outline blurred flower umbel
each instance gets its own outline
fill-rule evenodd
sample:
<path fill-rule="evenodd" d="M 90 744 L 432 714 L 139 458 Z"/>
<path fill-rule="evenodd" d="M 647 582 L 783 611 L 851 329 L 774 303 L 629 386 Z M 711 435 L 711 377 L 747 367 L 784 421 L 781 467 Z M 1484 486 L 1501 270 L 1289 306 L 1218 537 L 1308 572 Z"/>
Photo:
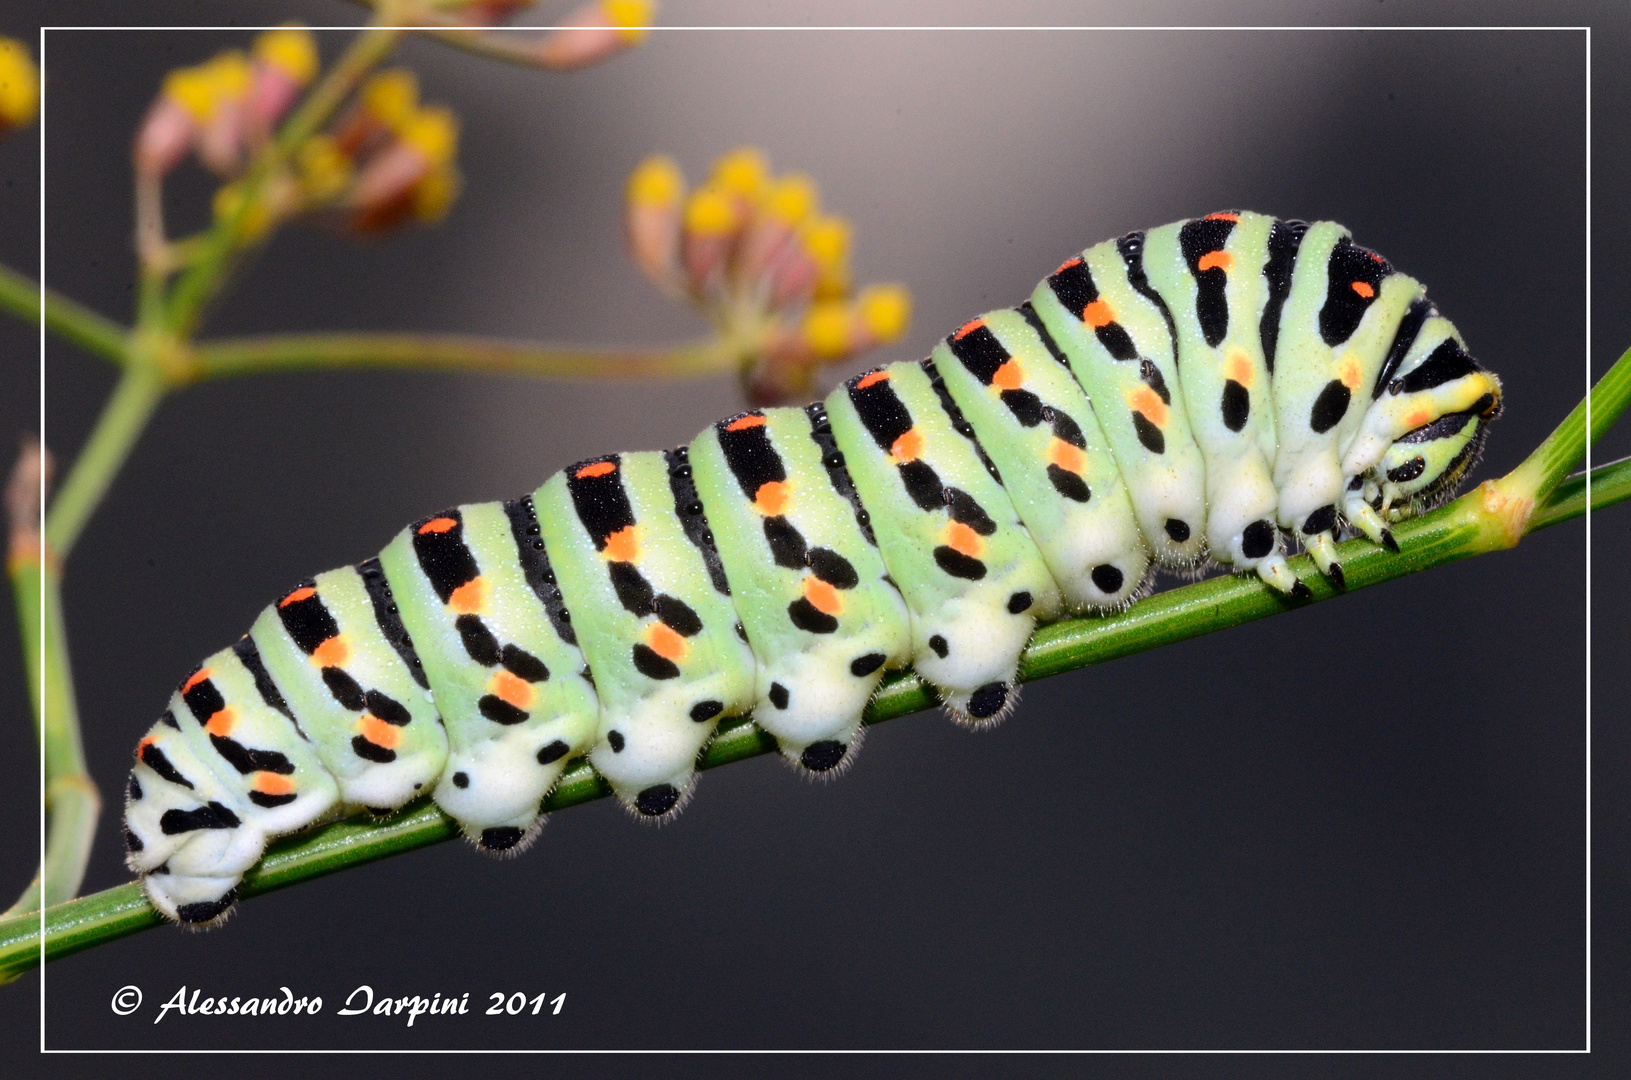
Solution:
<path fill-rule="evenodd" d="M 237 220 L 240 246 L 262 240 L 280 222 L 298 217 L 327 222 L 356 233 L 377 233 L 408 220 L 435 221 L 446 215 L 461 186 L 455 162 L 459 124 L 449 109 L 421 104 L 416 79 L 406 68 L 379 72 L 366 81 L 329 129 L 306 138 L 269 173 L 258 176 L 252 204 L 243 205 L 251 162 L 269 146 L 278 127 L 319 72 L 319 59 L 312 33 L 304 27 L 289 25 L 260 33 L 249 52 L 226 51 L 200 64 L 170 71 L 138 132 L 133 153 L 138 187 L 138 236 L 145 263 L 164 271 L 185 256 L 165 240 L 161 210 L 163 178 L 190 155 L 226 182 L 215 194 L 213 208 L 217 221 Z"/>
<path fill-rule="evenodd" d="M 805 174 L 772 175 L 764 154 L 744 146 L 716 160 L 713 173 L 690 193 L 678 165 L 662 154 L 646 159 L 629 175 L 626 196 L 626 227 L 633 259 L 643 272 L 669 296 L 687 299 L 709 318 L 721 339 L 740 359 L 744 388 L 750 400 L 759 405 L 804 399 L 814 391 L 817 371 L 824 365 L 841 363 L 902 336 L 910 318 L 910 294 L 901 284 L 874 285 L 854 292 L 849 269 L 851 227 L 843 217 L 821 214 L 817 185 Z"/>
<path fill-rule="evenodd" d="M 252 57 L 239 50 L 225 51 L 203 63 L 170 71 L 137 134 L 134 151 L 137 174 L 161 178 L 195 150 L 202 165 L 217 175 L 230 178 L 241 171 L 248 155 L 265 144 L 272 130 L 317 71 L 317 54 L 309 30 L 291 26 L 262 32 L 255 40 Z"/>
<path fill-rule="evenodd" d="M 24 127 L 32 123 L 37 115 L 39 96 L 39 73 L 26 47 L 20 42 L 10 38 L 0 37 L 0 137 L 12 130 Z"/>

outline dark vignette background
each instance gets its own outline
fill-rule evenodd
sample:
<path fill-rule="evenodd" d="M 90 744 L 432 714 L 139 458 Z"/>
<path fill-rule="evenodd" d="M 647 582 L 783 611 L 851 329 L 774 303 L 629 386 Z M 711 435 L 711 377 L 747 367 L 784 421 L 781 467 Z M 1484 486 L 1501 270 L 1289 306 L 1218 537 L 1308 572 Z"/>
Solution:
<path fill-rule="evenodd" d="M 803 784 L 770 759 L 708 773 L 692 806 L 671 829 L 636 828 L 610 803 L 561 813 L 526 857 L 498 864 L 449 843 L 253 901 L 220 933 L 150 932 L 51 966 L 48 1041 L 53 1047 L 1300 1047 L 1574 1047 L 1584 1038 L 1584 535 L 1576 522 L 1493 556 L 1029 688 L 1018 716 L 992 734 L 969 735 L 930 715 L 881 727 L 841 783 Z M 1479 477 L 1511 468 L 1580 396 L 1584 301 L 1583 37 L 1564 33 L 752 34 L 659 34 L 640 52 L 571 78 L 519 71 L 419 43 L 405 51 L 430 96 L 461 113 L 467 193 L 445 226 L 368 244 L 291 230 L 244 276 L 209 331 L 419 327 L 585 342 L 655 344 L 700 332 L 634 274 L 617 240 L 622 176 L 644 152 L 673 150 L 694 177 L 719 151 L 750 141 L 821 180 L 828 204 L 856 220 L 859 277 L 908 281 L 919 301 L 912 334 L 886 359 L 910 358 L 974 312 L 1019 300 L 1062 256 L 1100 238 L 1229 205 L 1338 220 L 1420 280 L 1507 386 L 1509 404 Z M 119 792 L 134 742 L 190 663 L 243 631 L 266 600 L 303 575 L 374 552 L 401 523 L 453 502 L 510 496 L 589 452 L 674 445 L 740 404 L 732 382 L 579 386 L 420 374 L 263 377 L 192 389 L 166 403 L 73 556 L 66 599 L 90 764 L 105 794 Z M 49 45 L 48 278 L 53 286 L 121 319 L 130 311 L 127 139 L 164 70 L 245 40 L 246 34 L 54 34 Z M 1598 1041 L 1623 1051 L 1624 743 L 1626 573 L 1612 524 L 1597 531 Z M 1629 341 L 1623 21 L 1595 38 L 1595 341 L 1598 371 Z M 416 1024 L 332 1015 L 358 983 L 392 994 L 567 991 L 563 1016 Z M 45 380 L 51 446 L 70 459 L 112 382 L 109 368 L 53 343 Z M 312 1023 L 150 1019 L 181 984 L 210 994 L 321 993 L 329 1007 Z M 27 136 L 2 145 L 5 259 L 33 267 L 35 150 Z M 3 323 L 8 429 L 32 426 L 32 336 Z M 233 22 L 349 22 L 358 9 L 329 3 L 233 4 Z M 1354 5 L 1319 9 L 1330 20 L 1468 21 L 1477 8 Z M 0 991 L 8 1044 L 32 1046 L 37 976 Z M 20 890 L 35 858 L 32 827 L 6 832 L 0 886 Z M 125 881 L 109 806 L 86 889 Z M 1105 21 L 1115 10 L 1041 5 L 1003 11 L 1013 21 Z M 768 18 L 765 11 L 721 3 L 666 15 L 706 23 Z M 173 186 L 172 220 L 201 212 L 209 188 L 193 173 Z M 1237 4 L 1241 22 L 1302 21 L 1310 12 L 1291 5 Z M 148 1006 L 128 1020 L 110 1016 L 107 999 L 126 982 L 143 986 Z M 32 782 L 5 785 L 7 821 L 33 821 Z M 868 7 L 822 17 L 916 22 L 925 9 Z M 53 19 L 123 22 L 124 6 L 82 3 Z M 1523 1073 L 1590 1071 L 1602 1058 L 1524 1060 Z M 164 22 L 221 22 L 220 6 L 175 3 Z M 1219 22 L 1219 7 L 1174 5 L 1140 17 Z M 1540 3 L 1500 9 L 1510 21 L 1556 22 L 1566 12 Z M 13 662 L 0 683 L 21 718 L 24 700 Z M 939 7 L 933 18 L 979 20 L 990 12 Z M 1622 429 L 1600 458 L 1631 450 Z"/>

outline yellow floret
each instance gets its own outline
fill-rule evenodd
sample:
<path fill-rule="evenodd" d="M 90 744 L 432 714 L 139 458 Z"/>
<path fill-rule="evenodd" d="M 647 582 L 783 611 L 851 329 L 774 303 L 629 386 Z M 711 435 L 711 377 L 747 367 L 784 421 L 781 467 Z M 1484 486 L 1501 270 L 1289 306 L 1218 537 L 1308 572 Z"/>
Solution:
<path fill-rule="evenodd" d="M 683 175 L 675 160 L 665 155 L 652 155 L 643 160 L 630 174 L 626 186 L 626 198 L 631 205 L 642 207 L 677 207 L 684 198 L 685 186 Z"/>
<path fill-rule="evenodd" d="M 413 190 L 413 214 L 419 221 L 434 222 L 444 218 L 460 192 L 461 184 L 456 168 L 446 166 L 437 170 L 419 182 Z"/>
<path fill-rule="evenodd" d="M 306 86 L 316 74 L 318 63 L 317 52 L 312 33 L 303 26 L 292 24 L 263 32 L 254 40 L 253 53 L 257 60 L 277 70 L 297 86 Z"/>
<path fill-rule="evenodd" d="M 24 126 L 34 120 L 38 108 L 38 72 L 26 47 L 14 39 L 0 37 L 0 128 Z"/>
<path fill-rule="evenodd" d="M 352 161 L 338 149 L 332 138 L 325 135 L 315 135 L 301 145 L 297 154 L 297 163 L 302 187 L 308 199 L 314 202 L 328 202 L 338 197 L 350 183 L 353 171 Z"/>
<path fill-rule="evenodd" d="M 752 199 L 757 199 L 764 190 L 769 180 L 769 164 L 764 154 L 755 147 L 740 147 L 722 156 L 715 162 L 713 178 L 716 183 L 727 191 Z"/>
<path fill-rule="evenodd" d="M 824 359 L 833 359 L 847 354 L 850 350 L 852 339 L 852 319 L 849 307 L 844 301 L 822 301 L 811 305 L 805 316 L 802 329 L 803 336 L 806 342 L 818 356 Z"/>
<path fill-rule="evenodd" d="M 253 72 L 249 60 L 243 52 L 236 50 L 222 52 L 200 67 L 211 86 L 217 105 L 246 98 L 250 92 L 253 82 Z"/>
<path fill-rule="evenodd" d="M 617 29 L 620 39 L 629 46 L 638 45 L 648 34 L 655 8 L 653 0 L 602 0 L 600 7 L 601 13 L 612 26 Z"/>
<path fill-rule="evenodd" d="M 738 223 L 737 210 L 732 198 L 714 185 L 707 185 L 693 193 L 686 202 L 684 224 L 687 231 L 700 236 L 715 237 L 727 235 L 735 229 Z"/>
<path fill-rule="evenodd" d="M 362 89 L 360 97 L 364 110 L 385 126 L 394 130 L 399 129 L 414 117 L 418 108 L 418 84 L 413 72 L 405 68 L 395 68 L 377 74 L 369 79 Z"/>
<path fill-rule="evenodd" d="M 881 342 L 890 342 L 902 336 L 909 325 L 911 312 L 911 299 L 909 291 L 901 284 L 873 285 L 864 290 L 856 300 L 856 309 L 862 322 L 871 334 Z"/>
<path fill-rule="evenodd" d="M 419 110 L 402 125 L 398 133 L 403 142 L 419 151 L 434 166 L 439 167 L 451 161 L 456 153 L 459 127 L 457 119 L 449 109 L 437 106 Z"/>
<path fill-rule="evenodd" d="M 848 221 L 839 216 L 822 216 L 806 222 L 800 231 L 805 251 L 824 276 L 837 276 L 841 274 L 848 258 L 852 235 L 852 227 Z"/>
<path fill-rule="evenodd" d="M 201 66 L 175 69 L 167 73 L 162 86 L 161 96 L 181 106 L 198 124 L 206 123 L 215 113 L 217 102 L 212 79 Z"/>
<path fill-rule="evenodd" d="M 813 179 L 803 174 L 791 174 L 774 179 L 770 185 L 765 197 L 765 208 L 773 216 L 787 224 L 796 226 L 819 211 L 820 204 L 818 187 Z"/>

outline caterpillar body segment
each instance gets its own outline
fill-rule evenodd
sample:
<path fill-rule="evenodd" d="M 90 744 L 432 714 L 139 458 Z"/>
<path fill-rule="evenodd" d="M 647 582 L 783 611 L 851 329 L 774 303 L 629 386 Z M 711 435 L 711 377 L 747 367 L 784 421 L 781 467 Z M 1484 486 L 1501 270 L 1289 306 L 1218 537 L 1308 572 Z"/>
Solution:
<path fill-rule="evenodd" d="M 982 439 L 981 444 L 998 469 L 1009 498 L 1061 590 L 1064 606 L 1073 613 L 1121 607 L 1137 596 L 1147 580 L 1150 561 L 1127 490 L 1089 401 L 1032 309 L 994 311 L 966 324 L 937 345 L 931 357 L 953 400 Z"/>
<path fill-rule="evenodd" d="M 419 657 L 447 731 L 450 757 L 434 790 L 436 802 L 457 819 L 468 837 L 491 852 L 517 849 L 537 833 L 540 804 L 571 757 L 581 754 L 595 741 L 600 707 L 545 551 L 532 500 L 528 497 L 513 502 L 464 505 L 421 521 L 402 531 L 379 555 L 379 572 L 394 585 L 390 593 Z"/>
<path fill-rule="evenodd" d="M 341 802 L 385 814 L 428 790 L 442 773 L 447 759 L 448 740 L 416 654 L 401 636 L 387 637 L 394 628 L 387 611 L 383 620 L 362 572 L 352 566 L 319 574 L 264 609 L 249 634 L 271 681 L 337 781 Z"/>
<path fill-rule="evenodd" d="M 1269 282 L 1265 274 L 1274 219 L 1258 214 L 1224 212 L 1151 230 L 1144 241 L 1144 269 L 1153 288 L 1168 301 L 1178 355 L 1179 379 L 1192 433 L 1205 459 L 1206 541 L 1212 559 L 1242 570 L 1253 570 L 1281 592 L 1292 593 L 1297 583 L 1281 553 L 1277 517 L 1278 495 L 1273 476 L 1276 442 L 1270 377 L 1261 332 L 1262 318 L 1269 301 Z"/>
<path fill-rule="evenodd" d="M 1164 299 L 1149 286 L 1142 266 L 1144 234 L 1134 233 L 1120 240 L 1102 242 L 1063 264 L 1034 291 L 1031 301 L 1046 329 L 1066 354 L 1070 367 L 1090 400 L 1130 493 L 1137 519 L 1157 564 L 1178 570 L 1197 566 L 1206 555 L 1205 461 L 1191 433 L 1178 376 L 1170 312 Z"/>
<path fill-rule="evenodd" d="M 912 665 L 940 690 L 943 701 L 959 718 L 979 723 L 1003 716 L 1013 695 L 1019 655 L 1039 622 L 1058 617 L 1060 592 L 968 423 L 942 389 L 931 361 L 921 365 L 901 362 L 854 377 L 828 397 L 827 410 L 838 445 L 865 504 L 869 506 L 883 561 L 912 614 Z"/>
<path fill-rule="evenodd" d="M 692 784 L 696 757 L 723 717 L 749 712 L 755 701 L 755 659 L 742 634 L 712 534 L 683 453 L 638 452 L 584 461 L 553 476 L 533 495 L 543 537 L 599 697 L 597 744 L 588 757 L 625 804 L 644 816 L 659 817 L 674 809 Z"/>
<path fill-rule="evenodd" d="M 231 906 L 230 894 L 241 874 L 259 860 L 268 837 L 299 830 L 326 815 L 339 800 L 337 784 L 275 690 L 264 696 L 260 687 L 270 685 L 249 638 L 208 658 L 175 692 L 164 715 L 138 746 L 137 761 L 126 791 L 126 839 L 132 867 L 147 875 L 148 893 L 165 916 L 191 922 L 209 922 Z"/>
<path fill-rule="evenodd" d="M 782 753 L 814 773 L 838 767 L 859 732 L 862 711 L 886 669 L 902 667 L 910 660 L 911 617 L 879 554 L 869 519 L 836 447 L 824 410 L 777 408 L 739 414 L 705 429 L 691 445 L 689 459 L 699 496 L 707 511 L 745 633 L 756 660 L 754 720 L 778 739 Z"/>
<path fill-rule="evenodd" d="M 1353 244 L 1345 227 L 1324 221 L 1311 226 L 1302 238 L 1289 292 L 1280 315 L 1274 389 L 1279 447 L 1275 471 L 1281 527 L 1294 531 L 1322 572 L 1341 582 L 1341 572 L 1334 555 L 1337 514 L 1348 482 L 1341 465 L 1342 451 L 1358 429 L 1365 413 L 1367 388 L 1373 387 L 1389 350 L 1412 304 L 1422 298 L 1422 285 L 1405 275 L 1396 273 L 1382 256 Z"/>
<path fill-rule="evenodd" d="M 1018 660 L 1037 623 L 1136 602 L 1156 565 L 1186 571 L 1210 558 L 1303 597 L 1281 547 L 1288 534 L 1340 585 L 1334 539 L 1353 531 L 1396 550 L 1388 525 L 1447 500 L 1473 464 L 1501 407 L 1501 388 L 1413 281 L 1331 223 L 1304 224 L 1227 211 L 1095 245 L 1058 267 L 1019 308 L 986 313 L 945 337 L 927 359 L 864 372 L 807 409 L 759 409 L 719 421 L 682 449 L 609 455 L 572 465 L 516 501 L 462 505 L 410 525 L 376 558 L 304 581 L 265 610 L 245 637 L 189 674 L 139 746 L 126 797 L 127 860 L 161 914 L 191 926 L 221 921 L 268 840 L 357 807 L 382 813 L 428 793 L 484 851 L 519 852 L 539 830 L 541 807 L 568 764 L 586 757 L 634 813 L 659 820 L 676 813 L 693 785 L 696 759 L 724 717 L 749 714 L 803 770 L 828 773 L 852 760 L 865 706 L 885 670 L 911 663 L 961 722 L 993 723 L 1013 705 Z"/>

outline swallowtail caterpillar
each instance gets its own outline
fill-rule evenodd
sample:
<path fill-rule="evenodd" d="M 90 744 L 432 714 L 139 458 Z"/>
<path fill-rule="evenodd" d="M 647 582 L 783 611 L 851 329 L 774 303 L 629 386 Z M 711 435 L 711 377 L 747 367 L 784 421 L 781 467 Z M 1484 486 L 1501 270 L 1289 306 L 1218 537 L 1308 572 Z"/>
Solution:
<path fill-rule="evenodd" d="M 1387 524 L 1447 501 L 1478 456 L 1502 393 L 1416 283 L 1339 227 L 1228 211 L 1102 242 L 1064 263 L 1020 307 L 986 313 L 947 336 L 922 363 L 898 363 L 851 378 L 820 404 L 746 412 L 709 426 L 687 448 L 607 455 L 570 466 L 516 501 L 462 505 L 408 526 L 377 557 L 303 581 L 266 608 L 247 635 L 191 672 L 139 746 L 125 804 L 128 862 L 163 915 L 194 926 L 223 920 L 269 839 L 359 807 L 385 813 L 427 792 L 483 850 L 515 853 L 538 834 L 541 804 L 570 762 L 585 756 L 635 815 L 659 819 L 678 814 L 695 781 L 695 761 L 723 717 L 749 714 L 803 770 L 826 773 L 850 761 L 865 705 L 886 670 L 912 665 L 963 724 L 994 724 L 1013 706 L 1018 657 L 1039 623 L 1136 603 L 1158 567 L 1184 571 L 1219 562 L 1294 597 L 1308 594 L 1284 559 L 1290 537 L 1340 586 L 1335 539 L 1347 532 L 1393 547 Z"/>

